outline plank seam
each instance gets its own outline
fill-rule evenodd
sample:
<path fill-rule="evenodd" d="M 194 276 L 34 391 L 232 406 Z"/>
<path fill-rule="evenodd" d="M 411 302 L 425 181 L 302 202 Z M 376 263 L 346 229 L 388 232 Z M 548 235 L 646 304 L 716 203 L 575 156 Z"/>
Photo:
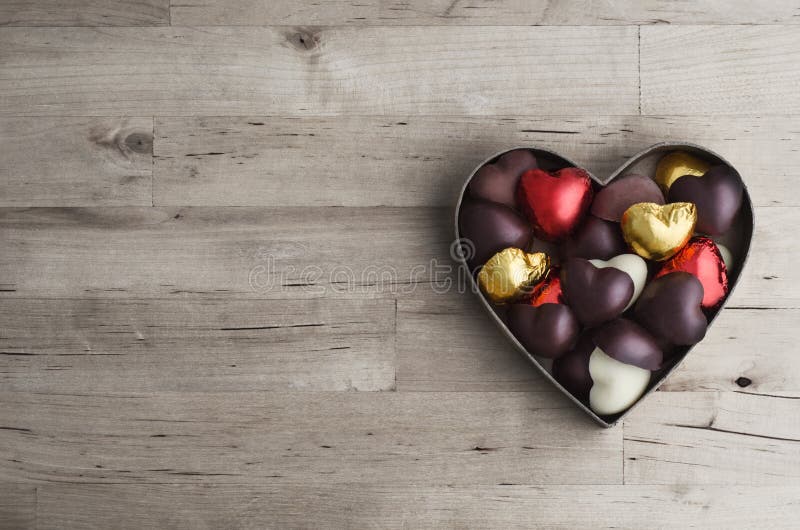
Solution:
<path fill-rule="evenodd" d="M 152 139 L 151 144 L 151 207 L 154 207 L 154 193 L 155 167 L 155 148 L 156 134 L 155 123 L 156 121 L 155 116 L 151 116 L 151 135 Z"/>
<path fill-rule="evenodd" d="M 638 86 L 639 90 L 638 97 L 638 107 L 639 115 L 642 116 L 642 86 L 641 63 L 641 25 L 637 25 L 637 56 L 638 78 Z"/>

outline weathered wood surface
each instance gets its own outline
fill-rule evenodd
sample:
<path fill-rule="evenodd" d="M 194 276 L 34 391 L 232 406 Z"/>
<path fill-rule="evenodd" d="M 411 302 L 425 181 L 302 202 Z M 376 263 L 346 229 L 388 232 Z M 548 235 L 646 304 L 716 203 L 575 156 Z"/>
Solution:
<path fill-rule="evenodd" d="M 740 0 L 729 2 L 710 0 L 694 1 L 691 5 L 663 0 L 610 0 L 599 2 L 580 0 L 560 0 L 556 2 L 544 0 L 521 1 L 517 0 L 481 0 L 466 2 L 455 0 L 362 0 L 358 2 L 335 0 L 307 4 L 290 0 L 275 0 L 268 2 L 253 0 L 227 0 L 205 3 L 172 3 L 172 23 L 178 25 L 251 25 L 296 24 L 333 25 L 345 24 L 360 25 L 611 25 L 638 24 L 798 24 L 797 16 L 800 8 L 795 0 L 779 0 L 757 4 Z"/>
<path fill-rule="evenodd" d="M 0 159 L 0 206 L 60 206 L 125 205 L 152 206 L 153 161 L 152 156 L 153 118 L 55 118 L 44 120 L 33 118 L 0 118 L 0 141 L 3 147 L 3 155 Z"/>
<path fill-rule="evenodd" d="M 181 391 L 201 388 L 207 391 L 336 390 L 393 391 L 395 383 L 394 323 L 395 303 L 391 300 L 283 300 L 278 302 L 261 300 L 138 300 L 127 298 L 119 300 L 22 299 L 0 301 L 0 368 L 0 387 L 42 393 L 85 393 Z"/>
<path fill-rule="evenodd" d="M 170 21 L 170 0 L 0 0 L 0 26 L 151 26 L 168 25 Z"/>
<path fill-rule="evenodd" d="M 6 297 L 84 298 L 88 297 L 181 298 L 188 297 L 265 298 L 269 299 L 372 296 L 409 298 L 426 296 L 459 279 L 449 252 L 453 237 L 450 208 L 292 208 L 173 207 L 169 208 L 76 208 L 0 209 L 0 235 L 6 246 L 0 256 L 0 293 Z M 785 230 L 800 223 L 800 210 L 792 207 L 764 207 L 756 210 L 757 223 L 749 262 L 729 303 L 731 307 L 800 308 L 800 271 Z"/>
<path fill-rule="evenodd" d="M 520 391 L 532 388 L 545 388 L 549 385 L 529 363 L 505 338 L 470 294 L 448 293 L 422 299 L 399 300 L 397 318 L 397 390 L 422 391 Z M 668 391 L 719 390 L 765 393 L 800 390 L 800 360 L 796 356 L 795 334 L 800 324 L 800 309 L 769 310 L 730 307 L 717 318 L 703 342 L 694 348 L 683 364 L 661 388 Z"/>
<path fill-rule="evenodd" d="M 800 109 L 800 93 L 797 89 L 800 79 L 800 42 L 796 29 L 786 26 L 726 26 L 677 27 L 648 26 L 641 28 L 641 99 L 643 114 L 753 115 L 797 113 Z"/>
<path fill-rule="evenodd" d="M 36 510 L 37 492 L 35 487 L 29 484 L 15 483 L 9 482 L 4 478 L 0 483 L 0 528 L 4 528 L 19 530 L 36 530 Z"/>
<path fill-rule="evenodd" d="M 763 3 L 628 1 L 587 2 L 447 1 L 206 2 L 0 0 L 0 528 L 537 527 L 687 528 L 795 527 L 798 516 L 800 374 L 794 336 L 800 322 L 800 274 L 792 231 L 800 222 L 796 175 L 800 172 L 798 75 L 800 6 L 794 0 Z M 742 171 L 757 209 L 752 254 L 739 286 L 707 337 L 666 384 L 616 429 L 601 430 L 557 392 L 501 337 L 471 294 L 453 291 L 451 206 L 467 172 L 490 153 L 519 143 L 557 150 L 603 177 L 643 147 L 665 140 L 688 140 L 716 150 Z"/>
<path fill-rule="evenodd" d="M 800 490 L 797 486 L 775 487 L 741 486 L 534 486 L 518 485 L 496 486 L 385 486 L 349 485 L 345 488 L 323 484 L 310 486 L 280 485 L 251 486 L 141 485 L 48 485 L 39 487 L 38 529 L 42 530 L 69 527 L 104 530 L 110 526 L 121 530 L 147 528 L 260 528 L 267 522 L 276 527 L 353 528 L 505 528 L 524 529 L 539 527 L 566 529 L 585 528 L 641 528 L 643 521 L 657 521 L 658 528 L 676 529 L 695 528 L 779 528 L 800 517 L 797 500 Z"/>
<path fill-rule="evenodd" d="M 358 114 L 377 115 L 406 114 L 467 115 L 517 114 L 594 114 L 600 106 L 606 114 L 638 113 L 638 32 L 636 27 L 442 27 L 433 32 L 423 27 L 368 28 L 218 27 L 194 28 L 5 28 L 0 28 L 0 115 L 238 115 L 279 114 L 283 115 Z"/>
<path fill-rule="evenodd" d="M 609 175 L 632 155 L 655 143 L 666 141 L 689 141 L 703 145 L 727 158 L 745 177 L 756 205 L 800 205 L 794 189 L 800 168 L 800 130 L 797 117 L 639 117 L 635 116 L 532 118 L 405 117 L 396 119 L 355 117 L 291 118 L 265 116 L 234 118 L 157 118 L 154 160 L 155 205 L 396 206 L 452 206 L 462 183 L 475 166 L 494 153 L 515 145 L 534 146 L 553 150 L 583 165 L 601 179 Z M 302 179 L 303 187 L 293 184 Z"/>
<path fill-rule="evenodd" d="M 800 393 L 795 392 L 778 395 L 756 395 L 728 392 L 657 392 L 629 416 L 624 425 L 625 449 L 625 484 L 764 484 L 781 485 L 796 484 L 800 476 Z"/>
<path fill-rule="evenodd" d="M 122 385 L 116 393 L 91 395 L 88 385 L 81 394 L 1 393 L 0 427 L 0 475 L 7 481 L 36 483 L 65 482 L 139 483 L 322 484 L 456 485 L 537 484 L 622 484 L 622 429 L 601 430 L 566 398 L 554 392 L 500 393 L 487 398 L 485 393 L 319 392 L 208 392 L 201 389 L 171 393 L 126 394 Z"/>

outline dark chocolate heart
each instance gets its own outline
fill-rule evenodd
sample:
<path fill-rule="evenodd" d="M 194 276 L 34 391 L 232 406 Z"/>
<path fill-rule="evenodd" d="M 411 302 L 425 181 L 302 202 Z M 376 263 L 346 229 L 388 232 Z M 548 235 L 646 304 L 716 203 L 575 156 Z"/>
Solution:
<path fill-rule="evenodd" d="M 699 177 L 689 175 L 678 178 L 669 189 L 668 196 L 670 202 L 691 202 L 696 205 L 697 215 L 696 231 L 710 235 L 722 235 L 730 229 L 741 206 L 743 194 L 743 185 L 740 177 L 734 169 L 725 165 L 717 165 L 708 170 L 703 176 Z"/>
<path fill-rule="evenodd" d="M 503 205 L 486 201 L 471 201 L 462 206 L 460 213 L 460 228 L 464 238 L 470 241 L 474 248 L 467 251 L 471 270 L 478 266 L 483 264 L 496 253 L 508 247 L 514 247 L 526 250 L 532 238 L 532 232 L 529 224 L 511 208 Z"/>
<path fill-rule="evenodd" d="M 701 306 L 704 292 L 701 282 L 692 274 L 685 272 L 673 272 L 655 279 L 648 283 L 634 307 L 634 314 L 637 321 L 651 333 L 661 340 L 674 345 L 692 345 L 700 341 L 705 335 L 708 323 Z"/>
<path fill-rule="evenodd" d="M 606 323 L 592 332 L 593 343 L 609 356 L 623 363 L 632 365 L 652 371 L 660 369 L 663 358 L 663 354 L 655 339 L 644 329 L 633 321 L 623 318 L 619 318 Z"/>
<path fill-rule="evenodd" d="M 612 426 L 634 408 L 636 403 L 622 413 L 611 416 L 599 416 L 586 405 L 592 383 L 588 370 L 589 358 L 595 347 L 591 334 L 600 330 L 604 326 L 583 332 L 574 348 L 554 360 L 552 374 L 511 331 L 506 316 L 514 309 L 515 319 L 524 317 L 524 312 L 511 306 L 498 306 L 490 303 L 480 292 L 473 276 L 468 274 L 466 278 L 474 292 L 478 294 L 482 305 L 516 347 L 531 360 L 543 376 L 555 384 L 594 420 L 606 427 Z M 590 174 L 598 191 L 591 213 L 606 220 L 616 220 L 628 205 L 637 202 L 664 202 L 653 191 L 658 187 L 633 174 L 653 174 L 658 161 L 666 154 L 679 150 L 701 157 L 711 165 L 729 165 L 722 157 L 698 146 L 682 143 L 661 143 L 653 146 L 634 156 L 603 182 Z M 744 266 L 752 237 L 753 221 L 752 205 L 747 190 L 743 189 L 742 206 L 735 222 L 736 232 L 726 234 L 725 241 L 738 265 L 735 273 L 729 277 L 730 292 L 734 288 Z M 692 346 L 674 346 L 648 330 L 665 355 L 661 370 L 654 372 L 645 394 L 639 398 L 638 403 L 663 382 L 688 354 Z M 467 187 L 475 174 L 488 163 L 496 163 L 508 150 L 495 155 L 477 167 L 462 189 L 456 211 L 456 238 L 469 237 L 460 225 L 464 209 L 470 210 L 476 201 L 467 197 Z M 579 166 L 573 161 L 544 149 L 530 148 L 539 168 L 550 171 Z M 492 236 L 487 228 L 479 226 L 482 216 L 472 212 L 466 224 L 470 234 L 481 237 L 482 258 L 488 259 L 489 248 L 503 239 Z M 491 222 L 503 227 L 506 239 L 515 234 L 516 221 L 507 212 L 517 215 L 513 210 L 499 204 L 497 206 L 505 209 L 502 214 L 494 210 L 487 215 Z M 471 254 L 455 253 L 455 259 L 466 267 L 483 264 Z M 558 250 L 537 240 L 532 240 L 533 248 L 541 247 L 551 255 Z M 644 363 L 651 367 L 654 354 L 651 343 L 647 348 L 650 353 Z M 709 325 L 720 311 L 709 314 Z M 659 264 L 651 264 L 655 273 Z M 488 209 L 479 207 L 483 214 Z M 526 238 L 518 233 L 520 241 Z M 616 354 L 629 350 L 620 349 Z M 630 186 L 624 185 L 627 179 Z M 530 348 L 539 348 L 530 344 Z"/>
<path fill-rule="evenodd" d="M 561 271 L 561 286 L 568 304 L 573 310 L 579 321 L 586 327 L 592 327 L 615 318 L 622 313 L 634 294 L 634 283 L 628 274 L 618 269 L 612 267 L 598 268 L 586 259 L 580 258 L 570 258 L 563 265 Z"/>
<path fill-rule="evenodd" d="M 579 400 L 588 401 L 589 395 L 593 382 L 589 370 L 589 361 L 595 345 L 588 332 L 581 335 L 574 348 L 553 362 L 552 370 L 553 378 Z"/>
<path fill-rule="evenodd" d="M 470 194 L 474 197 L 507 205 L 512 208 L 516 207 L 515 195 L 520 176 L 527 170 L 537 168 L 537 161 L 533 154 L 527 149 L 518 149 L 507 152 L 498 158 L 497 162 L 484 165 L 476 172 L 469 185 Z"/>
<path fill-rule="evenodd" d="M 538 306 L 534 306 L 527 304 L 514 304 L 509 310 L 507 316 L 509 329 L 525 348 L 531 353 L 542 357 L 554 359 L 564 354 L 574 346 L 580 331 L 580 325 L 570 308 L 562 304 L 545 304 Z"/>
<path fill-rule="evenodd" d="M 607 260 L 613 257 L 626 252 L 628 247 L 624 240 L 619 224 L 603 220 L 592 215 L 588 215 L 581 226 L 572 237 L 565 242 L 562 248 L 562 259 L 573 257 Z"/>
<path fill-rule="evenodd" d="M 623 214 L 631 205 L 642 202 L 652 202 L 658 204 L 664 204 L 664 197 L 659 187 L 652 179 L 636 174 L 631 174 L 620 178 L 610 183 L 597 193 L 590 210 L 591 214 L 608 221 L 619 222 Z"/>

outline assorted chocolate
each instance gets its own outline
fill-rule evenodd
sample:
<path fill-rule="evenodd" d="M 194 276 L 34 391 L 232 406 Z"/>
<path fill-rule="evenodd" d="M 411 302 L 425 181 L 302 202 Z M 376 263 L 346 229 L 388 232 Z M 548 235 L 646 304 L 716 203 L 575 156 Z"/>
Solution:
<path fill-rule="evenodd" d="M 474 245 L 468 261 L 486 298 L 504 311 L 507 327 L 529 354 L 553 360 L 552 375 L 565 389 L 600 416 L 612 416 L 628 410 L 655 381 L 653 373 L 663 373 L 684 351 L 704 338 L 710 317 L 718 310 L 729 291 L 729 272 L 735 265 L 731 251 L 717 240 L 726 241 L 742 211 L 744 188 L 738 172 L 726 165 L 714 165 L 686 151 L 672 151 L 662 157 L 652 175 L 629 174 L 600 189 L 581 168 L 560 166 L 549 159 L 537 161 L 533 151 L 519 149 L 507 152 L 475 173 L 459 213 L 460 235 Z"/>
<path fill-rule="evenodd" d="M 527 292 L 529 292 L 531 287 L 542 279 L 548 274 L 550 266 L 550 258 L 544 253 L 528 253 L 518 248 L 511 247 L 498 252 L 484 264 L 478 275 L 478 282 L 483 292 L 494 302 L 508 302 L 519 298 Z"/>

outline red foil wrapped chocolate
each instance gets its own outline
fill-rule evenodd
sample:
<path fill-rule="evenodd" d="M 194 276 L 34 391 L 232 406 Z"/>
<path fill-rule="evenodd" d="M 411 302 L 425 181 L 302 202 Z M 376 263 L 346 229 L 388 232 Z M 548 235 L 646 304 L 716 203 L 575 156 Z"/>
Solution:
<path fill-rule="evenodd" d="M 560 273 L 558 267 L 553 267 L 549 272 L 548 276 L 533 287 L 531 293 L 531 297 L 529 300 L 529 304 L 537 307 L 547 303 L 556 304 L 562 304 L 566 302 L 561 287 Z"/>
<path fill-rule="evenodd" d="M 661 277 L 673 272 L 680 271 L 687 272 L 698 278 L 703 286 L 704 292 L 701 306 L 705 309 L 712 309 L 718 306 L 728 292 L 729 287 L 727 270 L 719 250 L 714 242 L 709 238 L 700 236 L 690 240 L 685 247 L 665 263 L 656 274 L 655 278 Z"/>
<path fill-rule="evenodd" d="M 551 173 L 540 169 L 532 169 L 522 174 L 517 191 L 517 202 L 533 226 L 535 236 L 546 241 L 558 242 L 570 235 L 578 227 L 589 208 L 592 197 L 591 179 L 586 171 L 572 166 Z"/>

